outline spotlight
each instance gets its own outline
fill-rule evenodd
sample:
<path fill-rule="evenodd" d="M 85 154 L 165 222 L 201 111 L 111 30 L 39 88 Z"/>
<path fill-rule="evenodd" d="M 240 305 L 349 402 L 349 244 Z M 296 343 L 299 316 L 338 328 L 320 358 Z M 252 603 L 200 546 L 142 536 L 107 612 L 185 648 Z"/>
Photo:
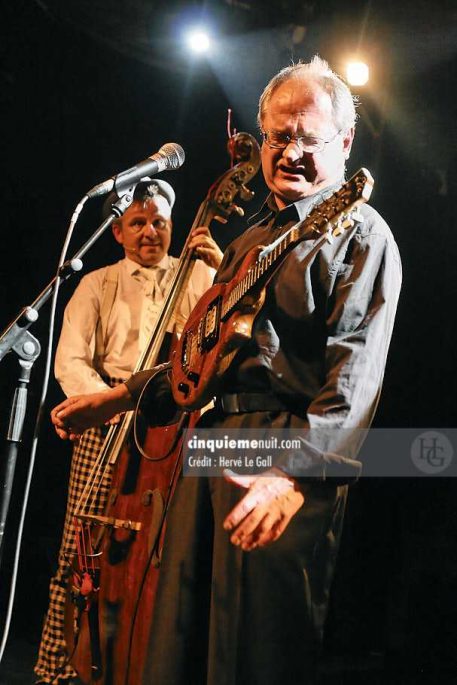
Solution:
<path fill-rule="evenodd" d="M 355 86 L 363 86 L 368 82 L 369 78 L 369 69 L 368 65 L 362 62 L 349 62 L 346 67 L 346 73 L 347 79 L 350 85 Z"/>
<path fill-rule="evenodd" d="M 208 52 L 211 46 L 211 41 L 209 35 L 202 29 L 197 28 L 192 30 L 188 32 L 186 37 L 186 41 L 189 47 L 193 52 L 201 54 Z"/>

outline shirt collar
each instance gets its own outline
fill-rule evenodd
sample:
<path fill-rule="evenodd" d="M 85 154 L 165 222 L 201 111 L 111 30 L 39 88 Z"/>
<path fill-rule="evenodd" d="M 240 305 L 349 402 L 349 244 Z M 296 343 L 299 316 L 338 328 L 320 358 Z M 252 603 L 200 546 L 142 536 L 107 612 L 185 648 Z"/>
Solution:
<path fill-rule="evenodd" d="M 273 193 L 269 194 L 258 212 L 248 219 L 248 225 L 268 223 L 274 217 L 272 228 L 278 224 L 284 225 L 292 221 L 302 221 L 308 216 L 312 209 L 328 197 L 343 184 L 345 178 L 341 178 L 339 181 L 312 195 L 313 196 L 306 197 L 279 210 L 277 206 Z"/>
<path fill-rule="evenodd" d="M 144 267 L 125 256 L 125 262 L 128 274 L 133 275 L 137 274 L 142 269 L 148 269 L 162 271 L 166 271 L 170 268 L 171 264 L 171 258 L 167 253 L 160 261 L 158 264 L 150 267 Z"/>

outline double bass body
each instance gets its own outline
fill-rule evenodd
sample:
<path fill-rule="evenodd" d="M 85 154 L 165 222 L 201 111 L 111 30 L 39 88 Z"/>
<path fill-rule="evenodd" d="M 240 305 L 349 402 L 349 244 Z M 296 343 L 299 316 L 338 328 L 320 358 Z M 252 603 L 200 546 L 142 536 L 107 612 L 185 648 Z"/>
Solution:
<path fill-rule="evenodd" d="M 69 649 L 74 650 L 72 663 L 84 683 L 110 685 L 133 685 L 140 684 L 146 656 L 147 642 L 152 620 L 165 527 L 166 511 L 170 502 L 180 469 L 181 431 L 184 426 L 191 427 L 198 417 L 194 415 L 179 415 L 176 421 L 167 426 L 148 428 L 145 433 L 143 449 L 146 454 L 155 456 L 154 460 L 145 459 L 130 441 L 124 447 L 114 474 L 109 500 L 103 522 L 92 524 L 90 532 L 99 562 L 99 588 L 83 616 L 74 602 L 67 603 L 68 625 L 74 624 L 67 638 Z M 81 628 L 74 633 L 75 621 L 80 621 Z M 95 625 L 91 625 L 90 611 L 95 617 Z"/>

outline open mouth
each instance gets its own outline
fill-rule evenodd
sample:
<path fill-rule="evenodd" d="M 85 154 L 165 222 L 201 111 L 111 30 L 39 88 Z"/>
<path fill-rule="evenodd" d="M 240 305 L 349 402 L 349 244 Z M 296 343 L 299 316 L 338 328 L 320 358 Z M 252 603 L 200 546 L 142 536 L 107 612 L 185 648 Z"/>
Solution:
<path fill-rule="evenodd" d="M 279 169 L 282 173 L 290 175 L 303 176 L 305 176 L 305 169 L 303 166 L 295 167 L 290 167 L 283 165 L 279 165 Z"/>

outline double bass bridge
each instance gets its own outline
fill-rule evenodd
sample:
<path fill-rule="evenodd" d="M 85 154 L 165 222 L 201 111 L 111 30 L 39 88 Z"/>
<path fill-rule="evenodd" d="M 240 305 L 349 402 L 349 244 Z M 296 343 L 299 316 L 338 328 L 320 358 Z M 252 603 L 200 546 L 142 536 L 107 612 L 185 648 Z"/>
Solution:
<path fill-rule="evenodd" d="M 142 526 L 142 523 L 126 519 L 121 519 L 114 517 L 95 515 L 79 515 L 77 518 L 84 522 L 96 524 L 104 527 L 118 529 L 123 529 L 137 532 L 141 530 Z"/>

